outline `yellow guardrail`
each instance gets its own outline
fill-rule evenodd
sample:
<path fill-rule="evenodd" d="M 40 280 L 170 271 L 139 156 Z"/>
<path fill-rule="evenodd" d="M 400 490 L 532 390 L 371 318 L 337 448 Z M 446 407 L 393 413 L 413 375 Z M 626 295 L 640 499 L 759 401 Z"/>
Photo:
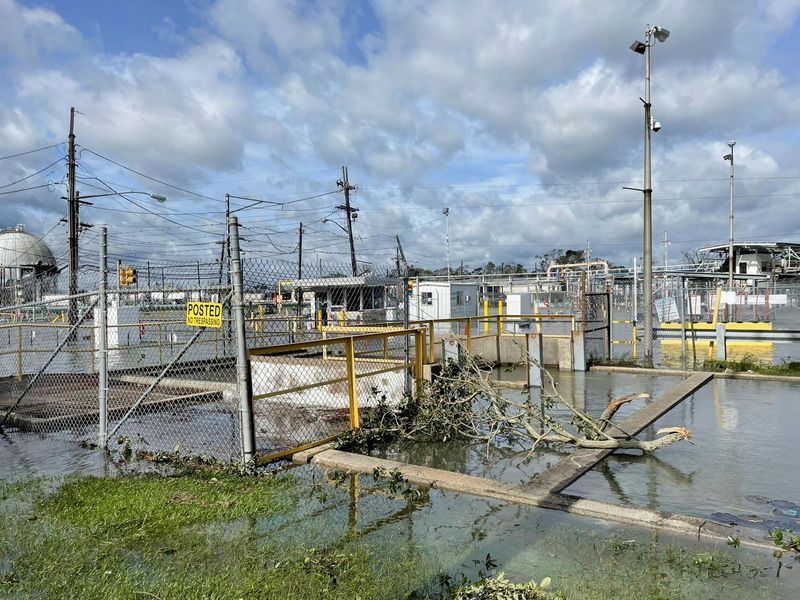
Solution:
<path fill-rule="evenodd" d="M 312 340 L 250 349 L 250 357 L 291 354 L 311 350 L 323 351 L 333 345 L 344 347 L 345 374 L 310 383 L 272 390 L 251 396 L 252 401 L 263 400 L 293 393 L 344 383 L 347 391 L 350 425 L 351 429 L 358 429 L 361 423 L 357 384 L 359 379 L 390 372 L 402 371 L 413 368 L 417 394 L 422 394 L 424 359 L 424 353 L 417 350 L 424 348 L 424 331 L 418 328 L 394 329 L 333 338 Z M 391 366 L 365 371 L 357 371 L 357 345 L 374 340 L 382 341 L 404 336 L 414 336 L 415 350 L 409 361 L 394 361 Z M 332 438 L 328 437 L 304 445 L 258 458 L 258 462 L 269 462 L 327 442 Z"/>

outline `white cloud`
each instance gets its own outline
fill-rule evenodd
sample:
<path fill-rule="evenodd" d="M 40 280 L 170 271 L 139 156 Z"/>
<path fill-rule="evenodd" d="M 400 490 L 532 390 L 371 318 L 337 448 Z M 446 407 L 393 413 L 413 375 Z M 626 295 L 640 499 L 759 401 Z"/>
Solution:
<path fill-rule="evenodd" d="M 376 22 L 358 21 L 359 13 L 342 2 L 219 0 L 208 8 L 207 31 L 182 32 L 180 23 L 169 22 L 165 34 L 181 49 L 169 55 L 111 54 L 82 43 L 81 35 L 56 12 L 0 0 L 1 45 L 10 57 L 3 71 L 9 83 L 0 112 L 0 132 L 15 148 L 29 140 L 64 140 L 69 105 L 79 109 L 78 142 L 153 175 L 218 195 L 239 176 L 244 196 L 265 191 L 245 184 L 261 174 L 350 164 L 353 181 L 366 184 L 356 200 L 364 210 L 356 228 L 370 244 L 371 224 L 381 233 L 399 227 L 410 255 L 442 257 L 440 206 L 450 206 L 454 259 L 474 263 L 490 254 L 495 262 L 521 262 L 551 247 L 597 245 L 595 255 L 628 258 L 641 248 L 641 199 L 619 187 L 641 183 L 643 62 L 627 48 L 649 22 L 668 26 L 673 36 L 653 51 L 653 104 L 664 129 L 654 137 L 655 231 L 667 228 L 675 246 L 724 234 L 726 181 L 721 153 L 728 138 L 738 138 L 742 223 L 753 232 L 799 231 L 796 213 L 755 217 L 769 198 L 787 207 L 796 180 L 752 178 L 800 176 L 791 158 L 797 138 L 797 85 L 765 60 L 774 41 L 795 35 L 798 1 L 677 1 L 520 3 L 443 0 L 435 2 L 376 1 L 371 9 Z M 329 189 L 337 176 L 329 174 L 285 181 L 269 190 L 289 197 Z M 287 224 L 296 216 L 311 222 L 326 213 L 285 213 Z M 455 184 L 426 189 L 427 180 Z"/>

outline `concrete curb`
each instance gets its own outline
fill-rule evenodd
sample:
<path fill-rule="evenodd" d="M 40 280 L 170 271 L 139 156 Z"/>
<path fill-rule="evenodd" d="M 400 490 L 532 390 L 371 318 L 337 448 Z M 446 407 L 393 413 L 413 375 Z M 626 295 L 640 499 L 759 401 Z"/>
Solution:
<path fill-rule="evenodd" d="M 754 373 L 740 372 L 728 372 L 696 371 L 669 369 L 653 369 L 638 367 L 630 367 L 607 365 L 597 365 L 590 368 L 592 372 L 621 373 L 648 375 L 677 376 L 682 376 L 686 377 L 700 373 L 710 373 L 715 378 L 721 379 L 786 382 L 800 384 L 800 377 L 796 376 L 776 375 L 770 375 Z"/>
<path fill-rule="evenodd" d="M 387 473 L 397 469 L 408 482 L 427 487 L 490 498 L 497 500 L 561 511 L 588 517 L 663 530 L 683 535 L 723 542 L 731 535 L 738 534 L 743 545 L 766 550 L 774 548 L 769 544 L 747 537 L 745 532 L 740 529 L 685 515 L 664 514 L 642 508 L 626 507 L 560 494 L 539 494 L 514 485 L 474 476 L 330 449 L 317 451 L 311 457 L 295 455 L 295 462 L 302 462 L 308 457 L 311 464 L 326 468 L 349 472 L 372 474 L 377 467 Z"/>

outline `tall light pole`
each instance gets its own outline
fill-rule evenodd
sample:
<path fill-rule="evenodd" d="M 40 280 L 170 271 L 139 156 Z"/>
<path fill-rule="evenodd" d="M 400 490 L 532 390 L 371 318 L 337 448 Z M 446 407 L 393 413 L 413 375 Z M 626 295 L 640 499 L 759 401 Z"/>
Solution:
<path fill-rule="evenodd" d="M 729 234 L 728 257 L 728 290 L 733 290 L 734 258 L 734 151 L 733 151 L 736 141 L 732 140 L 727 143 L 730 148 L 730 153 L 726 154 L 723 159 L 730 162 L 729 181 Z"/>
<path fill-rule="evenodd" d="M 644 150 L 643 215 L 644 226 L 643 237 L 643 280 L 644 292 L 643 296 L 644 326 L 645 364 L 651 367 L 653 359 L 653 339 L 652 266 L 652 198 L 651 167 L 651 131 L 659 131 L 661 127 L 660 123 L 653 120 L 651 113 L 650 90 L 650 75 L 651 49 L 654 38 L 660 42 L 665 42 L 671 33 L 662 27 L 646 25 L 645 42 L 635 41 L 630 47 L 633 51 L 645 56 L 645 96 L 643 100 L 644 108 L 644 126 L 645 131 Z"/>
<path fill-rule="evenodd" d="M 446 244 L 447 266 L 447 276 L 448 282 L 450 281 L 451 273 L 450 251 L 449 244 L 449 208 L 445 206 L 442 210 L 446 223 Z"/>

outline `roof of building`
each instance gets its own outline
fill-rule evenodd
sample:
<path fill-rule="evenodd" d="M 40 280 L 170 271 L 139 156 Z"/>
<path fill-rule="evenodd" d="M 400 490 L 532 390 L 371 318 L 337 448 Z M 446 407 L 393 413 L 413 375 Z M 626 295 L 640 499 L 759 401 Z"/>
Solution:
<path fill-rule="evenodd" d="M 734 242 L 733 247 L 738 250 L 745 250 L 767 252 L 779 252 L 785 249 L 800 249 L 800 243 L 772 241 L 770 242 Z M 697 251 L 704 252 L 727 253 L 729 246 L 727 243 L 701 248 Z"/>
<path fill-rule="evenodd" d="M 323 278 L 308 278 L 296 280 L 283 281 L 281 285 L 285 289 L 301 288 L 307 291 L 335 288 L 352 288 L 372 286 L 380 286 L 397 285 L 401 280 L 394 278 L 367 275 L 357 277 L 347 276 Z"/>

